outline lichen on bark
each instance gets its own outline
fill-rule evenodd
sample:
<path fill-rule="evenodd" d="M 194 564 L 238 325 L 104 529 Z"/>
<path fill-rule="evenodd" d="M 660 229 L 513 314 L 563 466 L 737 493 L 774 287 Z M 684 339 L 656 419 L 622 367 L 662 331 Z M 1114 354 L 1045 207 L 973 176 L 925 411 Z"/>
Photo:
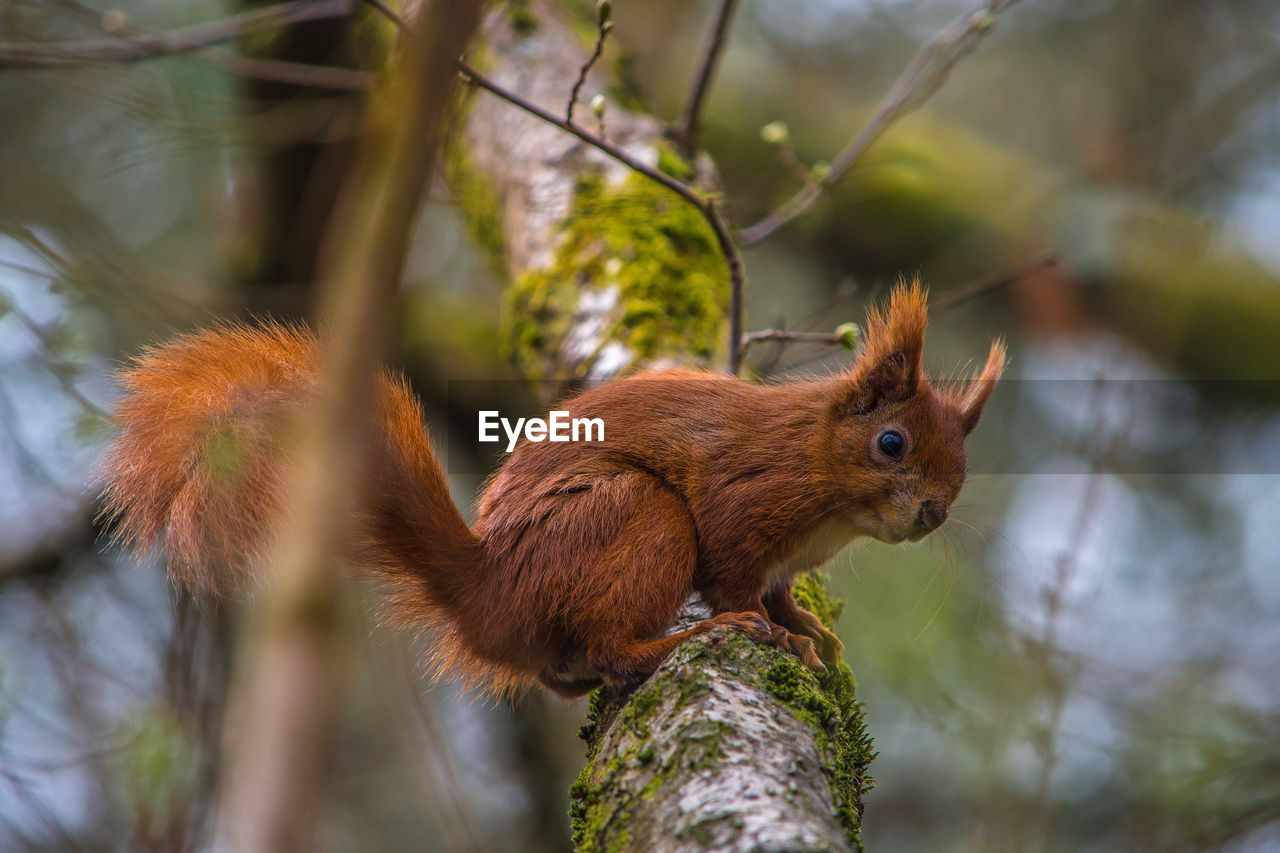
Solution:
<path fill-rule="evenodd" d="M 848 666 L 815 676 L 788 653 L 758 644 L 731 630 L 718 630 L 683 643 L 649 680 L 631 691 L 600 690 L 593 694 L 582 735 L 589 745 L 588 762 L 570 793 L 574 843 L 582 851 L 647 849 L 790 850 L 861 849 L 862 801 L 872 782 L 867 767 L 875 755 Z M 796 596 L 826 620 L 838 615 L 840 605 L 827 594 L 819 577 L 798 579 Z M 786 759 L 760 760 L 762 751 L 786 750 Z"/>

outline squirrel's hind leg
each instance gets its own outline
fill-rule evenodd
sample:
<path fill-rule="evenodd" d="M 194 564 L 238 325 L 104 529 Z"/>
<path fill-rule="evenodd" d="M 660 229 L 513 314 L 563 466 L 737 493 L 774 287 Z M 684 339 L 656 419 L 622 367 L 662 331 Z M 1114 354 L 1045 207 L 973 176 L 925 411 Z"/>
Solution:
<path fill-rule="evenodd" d="M 680 607 L 690 591 L 697 557 L 697 546 L 693 522 L 683 501 L 660 481 L 639 472 L 617 478 L 607 490 L 597 490 L 595 509 L 627 520 L 613 537 L 578 558 L 588 562 L 591 592 L 574 615 L 575 626 L 585 648 L 588 663 L 608 684 L 628 684 L 649 676 L 682 641 L 718 626 L 736 627 L 760 641 L 767 641 L 771 626 L 757 613 L 727 613 L 667 636 L 661 636 L 674 622 Z"/>

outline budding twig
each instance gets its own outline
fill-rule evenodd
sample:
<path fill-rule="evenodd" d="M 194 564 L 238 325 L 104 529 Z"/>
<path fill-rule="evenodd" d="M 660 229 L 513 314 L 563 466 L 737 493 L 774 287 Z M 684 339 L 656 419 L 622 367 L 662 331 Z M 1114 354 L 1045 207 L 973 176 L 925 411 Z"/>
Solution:
<path fill-rule="evenodd" d="M 596 7 L 597 35 L 592 53 L 580 68 L 579 74 L 572 88 L 566 109 L 565 121 L 571 125 L 574 120 L 574 110 L 580 94 L 590 71 L 602 54 L 607 37 L 613 26 L 611 19 L 611 3 L 607 0 L 600 0 Z M 603 137 L 603 106 L 598 107 L 593 98 L 592 108 L 600 122 Z"/>
<path fill-rule="evenodd" d="M 920 106 L 941 88 L 957 63 L 972 51 L 991 32 L 997 15 L 1014 5 L 1018 0 L 991 0 L 983 8 L 958 16 L 921 49 L 894 83 L 867 124 L 856 134 L 832 162 L 826 174 L 804 186 L 782 205 L 756 223 L 740 231 L 739 238 L 742 246 L 750 246 L 769 237 L 811 207 L 826 188 L 838 183 L 859 158 L 899 119 Z"/>

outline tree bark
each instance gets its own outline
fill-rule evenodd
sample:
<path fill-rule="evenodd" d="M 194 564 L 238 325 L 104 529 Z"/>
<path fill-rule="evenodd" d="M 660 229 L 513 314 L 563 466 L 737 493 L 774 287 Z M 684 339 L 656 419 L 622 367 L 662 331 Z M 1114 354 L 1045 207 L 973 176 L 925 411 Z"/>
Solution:
<path fill-rule="evenodd" d="M 559 383 L 607 377 L 659 358 L 706 365 L 721 359 L 730 284 L 711 230 L 692 205 L 561 130 L 483 92 L 473 92 L 460 138 L 449 156 L 450 184 L 475 236 L 496 269 L 511 280 L 504 319 L 504 348 L 524 376 Z M 512 5 L 490 15 L 485 26 L 486 43 L 471 61 L 499 85 L 563 116 L 573 85 L 593 48 L 576 31 L 594 32 L 589 20 L 576 27 L 569 12 L 548 1 Z M 646 163 L 686 180 L 696 177 L 704 186 L 715 181 L 714 169 L 706 157 L 690 163 L 678 154 L 661 121 L 623 106 L 633 99 L 611 81 L 606 69 L 618 49 L 611 41 L 583 84 L 574 120 L 597 133 L 599 123 L 587 104 L 597 95 L 605 96 L 604 135 Z"/>
<path fill-rule="evenodd" d="M 867 769 L 875 754 L 848 666 L 815 676 L 787 652 L 757 644 L 735 631 L 720 629 L 684 642 L 640 687 L 630 691 L 596 691 L 583 734 L 589 745 L 588 763 L 571 791 L 574 840 L 580 850 L 632 850 L 803 851 L 861 849 L 862 798 L 872 785 Z M 808 574 L 796 582 L 796 598 L 830 624 L 838 612 L 818 576 Z M 709 615 L 695 600 L 686 605 L 677 628 Z"/>

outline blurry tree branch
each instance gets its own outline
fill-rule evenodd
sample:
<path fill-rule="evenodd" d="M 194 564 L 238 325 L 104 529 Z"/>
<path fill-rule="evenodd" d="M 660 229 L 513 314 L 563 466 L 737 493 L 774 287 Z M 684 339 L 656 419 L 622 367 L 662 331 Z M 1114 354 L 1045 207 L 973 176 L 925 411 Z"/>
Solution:
<path fill-rule="evenodd" d="M 93 507 L 87 504 L 78 511 L 73 513 L 58 530 L 44 537 L 21 553 L 5 555 L 0 561 L 0 585 L 11 582 L 35 580 L 60 576 L 69 565 L 73 565 L 80 556 L 89 552 L 94 548 L 99 532 L 94 522 Z"/>
<path fill-rule="evenodd" d="M 808 210 L 819 198 L 825 189 L 838 183 L 859 158 L 900 118 L 919 107 L 941 88 L 958 62 L 974 50 L 993 29 L 997 15 L 1015 4 L 1019 0 L 990 0 L 983 8 L 963 14 L 952 21 L 920 50 L 893 84 L 869 121 L 838 154 L 825 174 L 804 186 L 786 202 L 756 223 L 741 230 L 739 237 L 742 245 L 749 246 L 762 241 Z"/>
<path fill-rule="evenodd" d="M 95 62 L 129 62 L 194 51 L 220 43 L 233 40 L 245 34 L 312 21 L 344 17 L 353 10 L 353 0 L 295 0 L 291 2 L 250 11 L 221 20 L 182 28 L 164 33 L 134 35 L 129 37 L 79 41 L 40 43 L 0 43 L 0 68 L 48 68 Z"/>
<path fill-rule="evenodd" d="M 758 645 L 732 630 L 719 629 L 684 643 L 635 691 L 601 690 L 593 700 L 584 732 L 591 755 L 573 791 L 574 840 L 580 849 L 761 851 L 861 849 L 862 796 L 872 785 L 866 769 L 874 754 L 847 666 L 815 676 L 783 651 Z M 808 576 L 797 582 L 797 593 L 828 617 L 835 614 L 819 578 Z M 707 613 L 694 598 L 681 615 L 681 626 Z"/>
<path fill-rule="evenodd" d="M 374 76 L 371 72 L 354 69 L 310 64 L 277 59 L 244 56 L 220 49 L 201 49 L 190 54 L 192 59 L 222 68 L 238 75 L 271 82 L 311 87 L 350 91 L 362 91 L 373 85 Z M 89 7 L 77 0 L 57 0 L 58 4 L 100 28 L 106 30 L 104 13 Z M 128 38 L 149 34 L 146 30 L 123 23 L 114 23 L 109 31 L 118 37 Z"/>
<path fill-rule="evenodd" d="M 695 155 L 703 107 L 722 52 L 727 42 L 729 26 L 737 6 L 737 0 L 720 0 L 714 13 L 712 24 L 705 33 L 696 64 L 694 78 L 686 99 L 679 122 L 673 130 L 682 152 L 687 156 Z"/>
<path fill-rule="evenodd" d="M 939 311 L 953 308 L 996 291 L 1001 290 L 1028 276 L 1051 269 L 1059 265 L 1061 259 L 1057 253 L 1045 253 L 1034 256 L 992 276 L 967 283 L 950 290 L 932 303 L 932 310 Z"/>
<path fill-rule="evenodd" d="M 252 632 L 228 728 L 229 761 L 214 848 L 247 852 L 308 848 L 310 809 L 322 780 L 339 681 L 336 641 L 343 621 L 336 555 L 341 551 L 350 513 L 349 498 L 358 477 L 379 350 L 404 261 L 410 232 L 435 161 L 434 155 L 455 78 L 451 69 L 479 18 L 476 2 L 434 2 L 420 14 L 385 92 L 378 92 L 369 110 L 370 132 L 343 190 L 326 242 L 319 307 L 324 326 L 323 386 L 313 413 L 299 424 L 297 464 L 291 476 L 292 508 L 273 557 L 273 583 L 253 615 Z"/>
<path fill-rule="evenodd" d="M 937 298 L 931 301 L 931 311 L 935 314 L 958 306 L 1011 286 L 1025 278 L 1057 267 L 1062 261 L 1057 253 L 1044 253 L 1031 257 L 995 274 L 958 285 Z M 779 366 L 776 362 L 767 366 L 763 373 L 771 374 L 778 370 L 784 372 L 810 365 L 827 357 L 829 350 L 824 350 L 799 358 Z M 803 337 L 777 338 L 784 343 L 795 343 L 844 344 L 845 340 L 827 340 L 830 336 L 825 333 L 782 333 L 784 335 L 817 335 L 813 338 Z M 765 337 L 760 342 L 776 339 Z"/>

